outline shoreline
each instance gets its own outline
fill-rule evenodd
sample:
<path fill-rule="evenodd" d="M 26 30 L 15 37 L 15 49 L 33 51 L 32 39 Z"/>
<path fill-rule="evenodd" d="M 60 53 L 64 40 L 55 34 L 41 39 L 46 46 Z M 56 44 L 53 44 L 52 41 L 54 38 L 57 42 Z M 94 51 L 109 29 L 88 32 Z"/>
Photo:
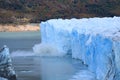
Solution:
<path fill-rule="evenodd" d="M 0 32 L 17 32 L 30 31 L 39 31 L 40 29 L 39 24 L 37 23 L 28 23 L 30 24 L 17 25 L 12 24 L 8 24 L 4 25 L 0 24 Z"/>

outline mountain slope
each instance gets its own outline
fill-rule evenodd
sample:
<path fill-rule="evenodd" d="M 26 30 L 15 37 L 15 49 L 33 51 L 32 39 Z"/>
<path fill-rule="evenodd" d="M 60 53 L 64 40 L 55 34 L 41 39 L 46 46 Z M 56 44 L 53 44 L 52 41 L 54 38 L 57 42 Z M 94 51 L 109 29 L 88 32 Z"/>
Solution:
<path fill-rule="evenodd" d="M 49 19 L 54 18 L 74 18 L 91 17 L 97 17 L 114 16 L 120 16 L 120 0 L 0 0 L 0 23 L 16 23 L 14 24 L 23 23 L 34 22 L 38 22 Z"/>

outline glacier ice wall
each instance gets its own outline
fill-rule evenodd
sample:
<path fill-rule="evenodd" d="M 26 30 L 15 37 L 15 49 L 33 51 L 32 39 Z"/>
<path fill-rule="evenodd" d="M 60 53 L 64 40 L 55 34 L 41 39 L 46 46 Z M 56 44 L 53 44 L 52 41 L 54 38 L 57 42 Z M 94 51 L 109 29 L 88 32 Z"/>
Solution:
<path fill-rule="evenodd" d="M 70 45 L 71 41 L 71 37 L 70 30 L 68 30 L 68 26 L 64 26 L 67 24 L 67 25 L 71 22 L 68 20 L 64 21 L 61 19 L 57 19 L 59 20 L 50 20 L 46 22 L 42 22 L 40 25 L 41 27 L 41 31 L 42 43 L 47 43 L 52 45 L 56 45 L 55 46 L 60 52 L 61 50 L 61 53 L 65 54 L 67 51 L 67 53 L 71 51 L 71 43 Z M 65 28 L 64 29 L 60 28 L 61 26 Z M 64 23 L 65 21 L 65 25 Z"/>
<path fill-rule="evenodd" d="M 68 53 L 72 55 L 72 58 L 81 59 L 84 63 L 88 65 L 88 69 L 95 74 L 97 79 L 100 80 L 117 80 L 120 74 L 120 68 L 119 70 L 120 64 L 120 17 L 116 17 L 110 18 L 104 17 L 106 18 L 92 18 L 86 19 L 88 18 L 78 19 L 52 19 L 45 22 L 41 22 L 40 27 L 41 27 L 41 31 L 42 43 L 45 43 L 54 45 L 61 53 L 62 54 L 66 54 Z"/>

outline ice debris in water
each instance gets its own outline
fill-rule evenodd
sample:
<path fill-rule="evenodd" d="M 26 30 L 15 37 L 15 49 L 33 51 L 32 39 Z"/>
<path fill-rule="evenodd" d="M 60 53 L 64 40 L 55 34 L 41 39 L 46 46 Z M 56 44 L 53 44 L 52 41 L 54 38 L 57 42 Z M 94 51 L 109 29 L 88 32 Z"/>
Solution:
<path fill-rule="evenodd" d="M 38 44 L 34 45 L 33 50 L 35 54 L 36 52 L 36 55 L 43 56 L 64 56 L 64 54 L 60 54 L 62 53 L 57 49 L 58 48 L 51 44 L 40 43 L 42 44 Z"/>

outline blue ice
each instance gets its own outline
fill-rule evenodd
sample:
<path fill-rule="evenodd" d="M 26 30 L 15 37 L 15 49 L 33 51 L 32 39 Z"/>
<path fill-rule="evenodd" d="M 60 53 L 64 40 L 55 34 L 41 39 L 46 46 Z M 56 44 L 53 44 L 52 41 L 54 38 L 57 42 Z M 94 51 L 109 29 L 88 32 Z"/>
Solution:
<path fill-rule="evenodd" d="M 120 71 L 119 66 L 120 68 L 120 17 L 116 17 L 110 18 L 104 17 L 106 18 L 102 18 L 76 19 L 52 19 L 45 22 L 42 22 L 40 25 L 41 28 L 42 42 L 43 43 L 53 44 L 60 52 L 61 50 L 61 54 L 65 54 L 70 53 L 72 56 L 72 58 L 83 60 L 84 64 L 88 65 L 88 69 L 90 72 L 91 73 L 95 75 L 93 78 L 89 79 L 88 78 L 85 80 L 90 80 L 94 78 L 95 78 L 98 80 L 119 80 Z M 80 77 L 82 76 L 80 75 L 79 75 Z M 75 79 L 78 80 L 78 79 L 79 78 Z M 77 73 L 80 74 L 82 73 Z"/>

